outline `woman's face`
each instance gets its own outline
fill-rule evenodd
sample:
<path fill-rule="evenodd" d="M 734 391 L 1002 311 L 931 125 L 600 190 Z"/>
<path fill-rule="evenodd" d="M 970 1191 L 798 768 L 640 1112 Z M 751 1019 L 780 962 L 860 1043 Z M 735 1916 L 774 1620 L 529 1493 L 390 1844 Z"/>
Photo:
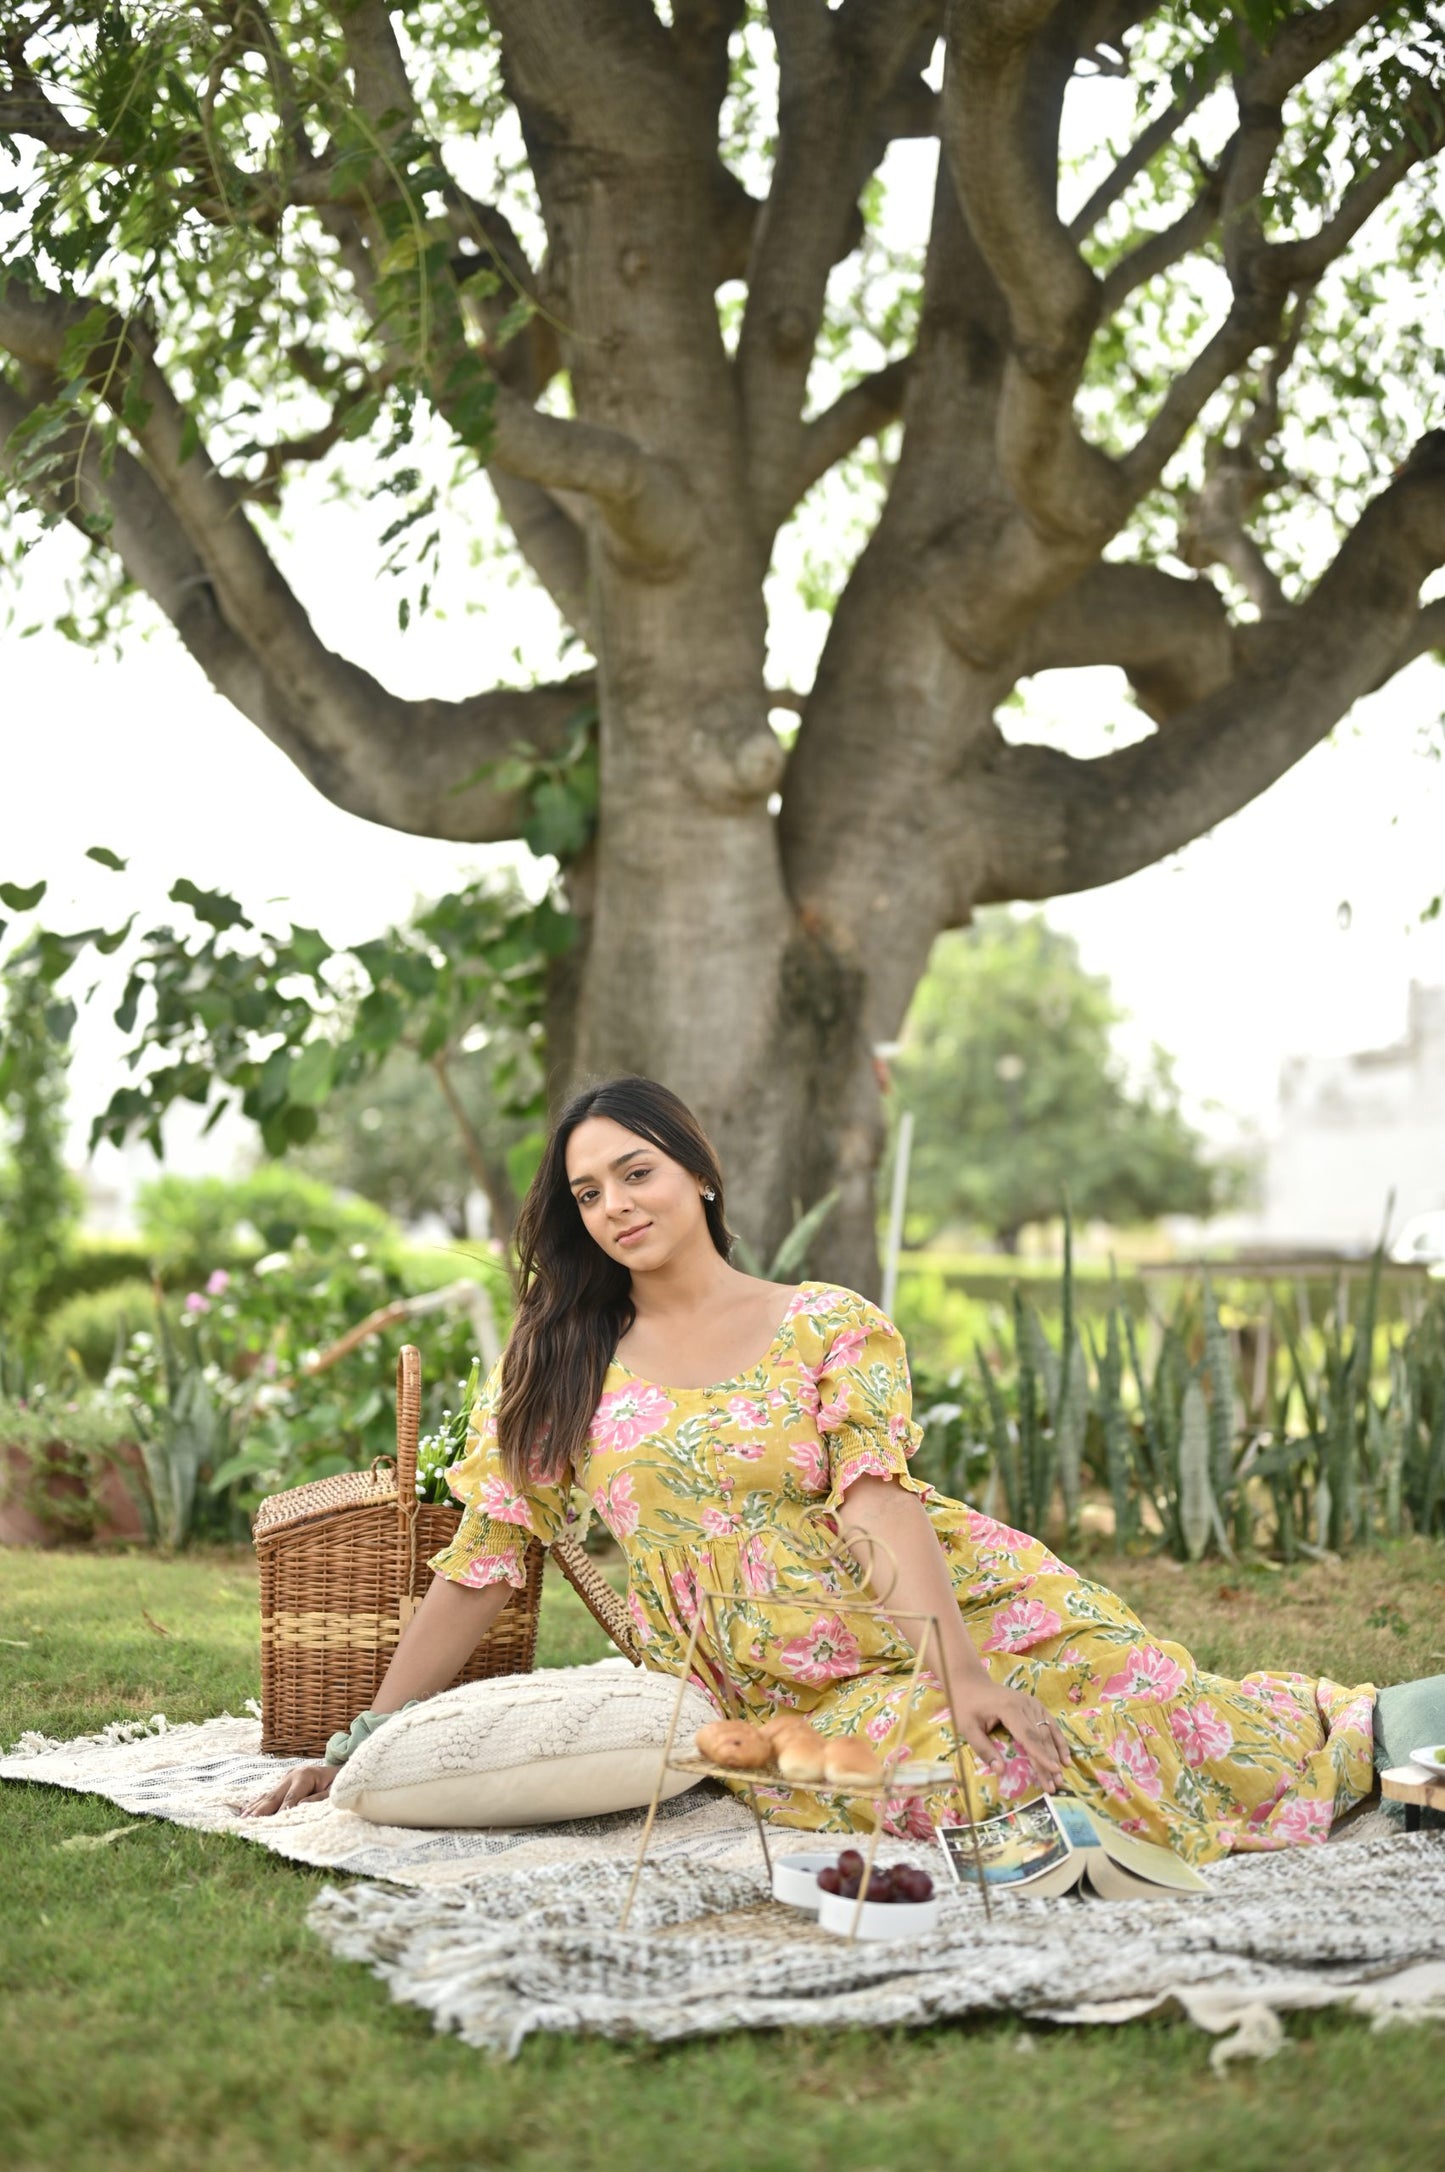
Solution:
<path fill-rule="evenodd" d="M 674 1256 L 681 1246 L 705 1236 L 706 1225 L 699 1179 L 656 1147 L 611 1118 L 596 1116 L 585 1119 L 572 1133 L 566 1147 L 567 1179 L 585 1227 L 602 1250 L 634 1272 L 656 1269 Z"/>

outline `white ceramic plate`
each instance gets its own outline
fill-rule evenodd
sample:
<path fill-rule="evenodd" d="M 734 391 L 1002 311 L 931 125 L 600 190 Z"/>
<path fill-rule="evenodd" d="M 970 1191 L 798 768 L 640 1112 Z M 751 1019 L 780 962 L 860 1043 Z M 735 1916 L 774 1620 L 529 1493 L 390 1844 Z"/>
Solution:
<path fill-rule="evenodd" d="M 860 1911 L 855 1900 L 826 1893 L 821 1896 L 819 1928 L 843 1937 L 853 1934 L 857 1917 L 856 1937 L 866 1940 L 892 1939 L 922 1936 L 936 1929 L 939 1921 L 939 1902 L 937 1896 L 924 1903 L 865 1903 Z"/>
<path fill-rule="evenodd" d="M 836 1862 L 837 1849 L 830 1852 L 797 1853 L 773 1858 L 773 1897 L 779 1901 L 815 1914 L 824 1896 L 816 1883 L 817 1871 Z"/>
<path fill-rule="evenodd" d="M 1445 1744 L 1438 1744 L 1413 1750 L 1410 1754 L 1412 1763 L 1423 1768 L 1445 1779 Z"/>

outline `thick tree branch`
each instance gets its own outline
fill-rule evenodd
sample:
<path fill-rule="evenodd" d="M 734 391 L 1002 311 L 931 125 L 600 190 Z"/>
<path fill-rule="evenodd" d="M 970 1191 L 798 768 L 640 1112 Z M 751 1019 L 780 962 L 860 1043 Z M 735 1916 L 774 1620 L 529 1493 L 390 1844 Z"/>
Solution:
<path fill-rule="evenodd" d="M 615 537 L 637 558 L 656 567 L 685 558 L 696 544 L 700 531 L 699 507 L 681 474 L 669 463 L 652 458 L 624 433 L 586 422 L 546 414 L 498 386 L 492 465 L 551 490 L 576 491 L 596 501 Z"/>
<path fill-rule="evenodd" d="M 1018 667 L 1022 676 L 1054 669 L 1113 665 L 1124 669 L 1146 713 L 1160 723 L 1227 683 L 1236 665 L 1234 633 L 1222 597 L 1207 579 L 1182 580 L 1151 566 L 1106 562 L 1097 566 L 1037 616 L 1025 639 Z"/>
<path fill-rule="evenodd" d="M 1387 670 L 1370 690 L 1374 691 L 1398 671 L 1427 654 L 1445 659 L 1445 597 L 1439 597 L 1422 606 L 1404 641 Z"/>
<path fill-rule="evenodd" d="M 1011 334 L 999 409 L 998 452 L 1005 477 L 1031 522 L 1047 534 L 1101 547 L 1127 510 L 1112 462 L 1084 441 L 1074 419 L 1073 402 L 1100 309 L 1101 287 L 1059 219 L 1055 199 L 1057 118 L 1072 59 L 1063 40 L 1066 16 L 1044 34 L 1055 0 L 979 0 L 979 4 L 950 10 L 944 94 L 944 147 L 970 229 L 1007 306 Z"/>
<path fill-rule="evenodd" d="M 97 444 L 79 432 L 67 482 L 48 486 L 52 509 L 94 534 L 97 516 L 110 513 L 110 542 L 130 579 L 153 598 L 218 690 L 258 725 L 328 799 L 365 819 L 420 834 L 481 841 L 517 836 L 524 816 L 515 798 L 497 794 L 476 771 L 524 739 L 544 752 L 561 751 L 570 722 L 590 695 L 588 678 L 552 688 L 497 692 L 458 702 L 400 700 L 368 673 L 326 648 L 257 536 L 236 491 L 199 450 L 185 458 L 181 411 L 134 330 L 130 349 L 143 355 L 141 391 L 152 412 L 138 433 L 145 465 L 120 446 L 109 477 L 101 474 Z M 25 416 L 59 390 L 53 368 L 76 310 L 59 299 L 22 295 L 13 283 L 0 294 L 0 346 L 15 358 L 30 389 L 28 399 L 0 378 L 0 433 L 7 442 Z M 111 367 L 109 373 L 122 383 L 128 371 Z"/>
<path fill-rule="evenodd" d="M 892 7 L 832 12 L 818 0 L 773 0 L 769 11 L 777 42 L 780 74 L 779 139 L 772 180 L 755 239 L 736 364 L 747 450 L 748 484 L 762 540 L 770 538 L 795 501 L 791 485 L 802 460 L 803 406 L 831 270 L 857 239 L 859 191 L 886 147 L 889 99 L 917 76 L 937 26 L 939 0 L 897 0 Z"/>
<path fill-rule="evenodd" d="M 1328 735 L 1356 700 L 1380 683 L 1418 637 L 1420 586 L 1445 560 L 1445 433 L 1432 433 L 1364 514 L 1313 593 L 1281 622 L 1254 631 L 1245 669 L 1146 741 L 1090 762 L 1035 747 L 999 747 L 981 781 L 982 817 L 994 839 L 988 875 L 974 902 L 1055 896 L 1118 880 L 1185 844 L 1250 802 Z"/>

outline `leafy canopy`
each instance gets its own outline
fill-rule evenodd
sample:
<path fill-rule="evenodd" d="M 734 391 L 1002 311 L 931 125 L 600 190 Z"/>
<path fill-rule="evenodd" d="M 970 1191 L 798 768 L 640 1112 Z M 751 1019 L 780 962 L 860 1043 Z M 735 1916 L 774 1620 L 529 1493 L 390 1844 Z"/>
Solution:
<path fill-rule="evenodd" d="M 479 0 L 407 0 L 391 10 L 405 70 L 393 106 L 365 110 L 346 54 L 345 10 L 301 0 L 215 0 L 186 8 L 125 0 L 11 0 L 11 96 L 0 105 L 0 146 L 13 149 L 11 184 L 0 193 L 0 278 L 36 284 L 77 307 L 52 394 L 36 403 L 9 443 L 12 480 L 49 522 L 71 517 L 103 539 L 109 511 L 80 485 L 81 451 L 98 446 L 103 467 L 152 420 L 144 373 L 150 349 L 180 403 L 183 461 L 202 449 L 258 509 L 279 507 L 296 476 L 320 460 L 333 487 L 376 502 L 379 563 L 405 579 L 400 621 L 434 605 L 444 546 L 488 517 L 468 486 L 492 444 L 496 360 L 534 333 L 560 366 L 545 302 L 522 268 L 546 254 L 541 204 L 502 74 L 499 36 Z M 1428 161 L 1404 174 L 1358 244 L 1300 297 L 1282 343 L 1262 351 L 1211 399 L 1168 473 L 1130 519 L 1130 538 L 1154 555 L 1172 548 L 1179 506 L 1205 479 L 1207 453 L 1262 415 L 1274 450 L 1255 478 L 1254 525 L 1287 585 L 1317 574 L 1388 464 L 1441 415 L 1434 306 L 1445 248 L 1439 174 Z M 1175 225 L 1218 172 L 1234 128 L 1235 72 L 1304 12 L 1295 0 L 1165 0 L 1078 74 L 1069 94 L 1061 193 L 1066 210 L 1086 203 L 1143 126 L 1172 111 L 1179 123 L 1077 234 L 1094 271 L 1113 274 Z M 1355 187 L 1405 145 L 1438 141 L 1445 76 L 1445 10 L 1438 0 L 1400 0 L 1375 9 L 1341 48 L 1288 93 L 1283 138 L 1255 205 L 1267 239 L 1327 224 Z M 1095 442 L 1116 451 L 1157 411 L 1182 359 L 1202 346 L 1224 310 L 1223 238 L 1215 226 L 1124 290 L 1095 333 L 1080 409 Z M 930 191 L 885 163 L 864 187 L 857 245 L 831 280 L 812 382 L 814 405 L 910 349 L 918 320 Z M 776 45 L 763 0 L 748 0 L 730 45 L 730 81 L 717 126 L 723 168 L 759 201 L 769 190 L 778 134 Z M 851 450 L 812 499 L 822 518 L 784 553 L 808 603 L 830 606 L 884 498 L 888 439 Z M 127 585 L 114 559 L 99 553 L 66 630 L 92 638 L 114 625 Z M 381 251 L 362 280 L 345 239 L 357 219 L 381 234 Z M 723 338 L 736 338 L 740 290 L 729 281 L 717 297 Z M 12 534 L 12 555 L 34 539 L 28 514 Z"/>

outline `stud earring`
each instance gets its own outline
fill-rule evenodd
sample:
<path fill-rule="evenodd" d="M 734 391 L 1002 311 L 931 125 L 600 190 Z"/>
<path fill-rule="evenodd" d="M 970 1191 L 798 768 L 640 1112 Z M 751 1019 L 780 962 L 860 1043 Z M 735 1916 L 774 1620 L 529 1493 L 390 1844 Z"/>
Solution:
<path fill-rule="evenodd" d="M 704 1187 L 702 1193 L 703 1198 L 710 1202 L 716 1199 L 716 1191 L 711 1187 Z"/>

